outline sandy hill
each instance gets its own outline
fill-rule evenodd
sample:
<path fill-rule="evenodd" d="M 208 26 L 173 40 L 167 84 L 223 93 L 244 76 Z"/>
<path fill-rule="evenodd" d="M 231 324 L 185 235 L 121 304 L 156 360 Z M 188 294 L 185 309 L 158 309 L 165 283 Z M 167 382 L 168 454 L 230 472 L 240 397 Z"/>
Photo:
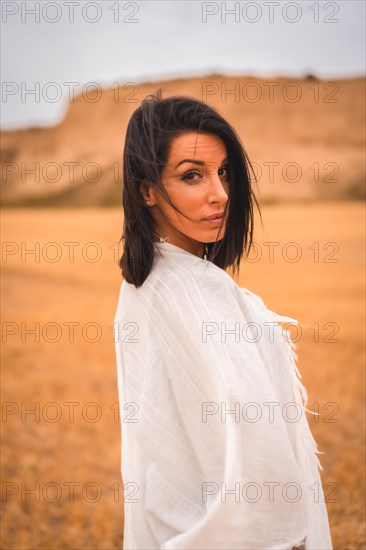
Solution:
<path fill-rule="evenodd" d="M 330 199 L 356 199 L 364 197 L 365 161 L 364 153 L 365 145 L 364 123 L 365 117 L 365 78 L 358 78 L 332 81 L 320 80 L 310 75 L 303 79 L 209 76 L 130 85 L 121 84 L 118 89 L 103 89 L 100 97 L 95 103 L 80 95 L 70 104 L 65 117 L 59 125 L 51 128 L 35 128 L 2 132 L 1 137 L 2 179 L 2 204 L 8 206 L 54 205 L 59 206 L 91 206 L 120 204 L 122 181 L 122 155 L 126 125 L 131 114 L 146 95 L 162 86 L 165 96 L 182 94 L 205 100 L 219 110 L 236 128 L 252 162 L 256 168 L 258 180 L 256 191 L 260 201 L 292 201 Z"/>

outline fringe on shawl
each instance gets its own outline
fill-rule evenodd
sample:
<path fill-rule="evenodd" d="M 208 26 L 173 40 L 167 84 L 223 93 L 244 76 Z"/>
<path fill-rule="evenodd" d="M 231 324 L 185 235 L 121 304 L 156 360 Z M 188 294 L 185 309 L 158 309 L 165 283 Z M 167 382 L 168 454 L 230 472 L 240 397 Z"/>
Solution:
<path fill-rule="evenodd" d="M 302 409 L 301 425 L 303 433 L 305 446 L 307 446 L 319 469 L 324 470 L 317 455 L 325 453 L 318 450 L 318 446 L 311 432 L 305 412 L 306 411 L 314 415 L 318 415 L 320 414 L 306 408 L 308 400 L 308 393 L 301 381 L 302 377 L 297 366 L 298 354 L 296 353 L 297 347 L 291 338 L 291 334 L 290 331 L 282 327 L 285 334 L 284 340 L 287 348 L 290 368 L 291 382 L 292 387 L 296 401 Z M 287 316 L 282 316 L 270 310 L 265 306 L 267 311 L 274 321 L 286 323 L 293 323 L 300 326 L 300 323 L 296 320 Z"/>

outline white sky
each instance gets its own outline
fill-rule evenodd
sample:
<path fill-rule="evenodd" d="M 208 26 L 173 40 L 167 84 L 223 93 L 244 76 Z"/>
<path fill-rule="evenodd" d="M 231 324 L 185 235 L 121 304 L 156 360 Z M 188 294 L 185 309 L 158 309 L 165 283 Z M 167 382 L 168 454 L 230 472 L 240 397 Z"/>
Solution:
<path fill-rule="evenodd" d="M 34 125 L 56 124 L 64 114 L 68 89 L 67 82 L 110 84 L 117 82 L 149 80 L 173 76 L 206 74 L 213 71 L 227 74 L 269 76 L 299 76 L 312 71 L 320 77 L 331 78 L 363 75 L 365 71 L 365 4 L 364 0 L 320 1 L 258 1 L 202 2 L 198 0 L 179 0 L 122 2 L 114 0 L 102 0 L 91 2 L 85 0 L 53 1 L 1 1 L 1 76 L 2 84 L 1 125 L 3 129 Z M 38 87 L 39 94 L 22 96 L 22 92 Z M 57 89 L 62 96 L 52 101 Z M 53 81 L 57 86 L 48 86 Z"/>

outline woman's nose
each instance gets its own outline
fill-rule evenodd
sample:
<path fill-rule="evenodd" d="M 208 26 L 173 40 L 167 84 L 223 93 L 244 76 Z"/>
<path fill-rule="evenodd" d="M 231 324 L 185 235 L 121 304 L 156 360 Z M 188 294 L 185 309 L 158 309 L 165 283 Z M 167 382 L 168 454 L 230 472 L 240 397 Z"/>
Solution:
<path fill-rule="evenodd" d="M 224 179 L 219 175 L 217 168 L 216 170 L 208 173 L 207 178 L 208 189 L 209 201 L 210 203 L 213 199 L 218 202 L 226 203 L 228 196 L 228 181 L 226 184 Z"/>

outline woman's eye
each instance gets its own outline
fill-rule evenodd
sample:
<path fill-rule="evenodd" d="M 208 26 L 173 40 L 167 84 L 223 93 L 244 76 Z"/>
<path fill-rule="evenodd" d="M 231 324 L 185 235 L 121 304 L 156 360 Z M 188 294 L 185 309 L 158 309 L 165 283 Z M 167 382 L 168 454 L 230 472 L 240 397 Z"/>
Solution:
<path fill-rule="evenodd" d="M 191 171 L 192 172 L 187 172 L 182 178 L 183 180 L 188 181 L 196 181 L 197 177 L 201 177 L 199 173 Z"/>
<path fill-rule="evenodd" d="M 195 182 L 199 180 L 199 179 L 203 177 L 199 172 L 195 171 L 190 171 L 188 172 L 182 176 L 182 180 L 190 182 Z M 228 167 L 229 166 L 225 165 L 218 170 L 218 174 L 220 178 L 222 178 L 227 179 L 229 174 Z M 205 175 L 206 179 L 207 175 Z"/>
<path fill-rule="evenodd" d="M 227 178 L 229 174 L 228 166 L 226 165 L 222 167 L 221 167 L 218 172 L 220 177 L 222 177 Z"/>

